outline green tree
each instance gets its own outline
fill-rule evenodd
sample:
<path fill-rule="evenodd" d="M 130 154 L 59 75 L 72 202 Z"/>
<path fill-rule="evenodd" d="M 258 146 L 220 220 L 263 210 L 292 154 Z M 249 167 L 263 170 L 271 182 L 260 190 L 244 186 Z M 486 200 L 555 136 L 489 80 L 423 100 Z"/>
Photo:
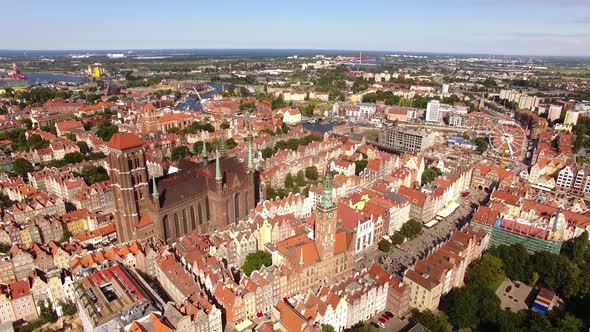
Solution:
<path fill-rule="evenodd" d="M 178 146 L 173 148 L 171 152 L 171 159 L 175 161 L 182 159 L 184 159 L 190 152 L 188 147 L 183 145 L 182 146 Z"/>
<path fill-rule="evenodd" d="M 405 239 L 404 235 L 402 234 L 398 231 L 396 231 L 392 236 L 391 238 L 394 245 L 400 245 L 404 243 Z"/>
<path fill-rule="evenodd" d="M 292 175 L 290 174 L 292 173 L 288 173 L 285 178 L 284 183 L 284 187 L 286 188 L 290 188 L 294 187 L 294 180 Z"/>
<path fill-rule="evenodd" d="M 233 149 L 238 146 L 238 144 L 235 140 L 234 138 L 230 138 L 225 141 L 226 149 L 229 150 Z"/>
<path fill-rule="evenodd" d="M 410 219 L 401 227 L 400 232 L 405 238 L 412 239 L 419 235 L 421 233 L 422 229 L 422 223 L 419 222 L 414 219 Z"/>
<path fill-rule="evenodd" d="M 81 153 L 77 152 L 72 152 L 64 155 L 63 160 L 62 158 L 63 161 L 66 165 L 71 164 L 75 164 L 84 161 L 84 157 Z"/>
<path fill-rule="evenodd" d="M 477 310 L 478 306 L 478 300 L 474 294 L 464 287 L 463 289 L 454 290 L 449 294 L 447 299 L 450 303 L 449 308 L 445 311 L 449 318 L 450 322 L 461 328 L 475 328 L 478 324 L 478 314 Z"/>
<path fill-rule="evenodd" d="M 505 278 L 505 274 L 503 268 L 503 263 L 501 259 L 490 254 L 485 253 L 481 259 L 472 265 L 466 274 L 466 283 L 474 287 L 479 288 L 479 287 L 483 288 L 487 287 L 495 291 L 498 288 Z"/>
<path fill-rule="evenodd" d="M 7 253 L 8 253 L 11 247 L 12 246 L 8 243 L 4 242 L 0 242 L 0 253 L 6 254 Z"/>
<path fill-rule="evenodd" d="M 104 122 L 100 124 L 99 123 L 96 135 L 103 140 L 103 141 L 108 142 L 114 134 L 119 132 L 119 127 L 109 122 Z"/>
<path fill-rule="evenodd" d="M 426 185 L 429 184 L 443 173 L 436 167 L 427 167 L 424 171 L 422 175 L 421 180 L 422 185 Z"/>
<path fill-rule="evenodd" d="M 587 231 L 585 231 L 577 237 L 564 242 L 562 246 L 561 253 L 575 262 L 579 262 L 584 259 L 584 255 L 588 250 L 588 244 L 589 240 Z"/>
<path fill-rule="evenodd" d="M 100 166 L 84 166 L 80 174 L 88 185 L 105 181 L 109 179 L 108 171 L 104 167 Z"/>
<path fill-rule="evenodd" d="M 368 164 L 368 160 L 364 159 L 356 161 L 355 162 L 355 175 L 359 175 L 367 166 Z"/>
<path fill-rule="evenodd" d="M 64 230 L 62 234 L 62 236 L 60 240 L 58 241 L 61 243 L 69 242 L 70 238 L 74 235 L 68 230 Z"/>
<path fill-rule="evenodd" d="M 220 124 L 220 128 L 223 129 L 228 129 L 230 128 L 230 124 L 227 122 L 223 122 Z"/>
<path fill-rule="evenodd" d="M 78 141 L 80 142 L 76 142 L 76 144 L 80 150 L 80 153 L 85 154 L 89 153 L 90 151 L 90 149 L 87 143 L 83 141 Z"/>
<path fill-rule="evenodd" d="M 305 175 L 303 170 L 299 170 L 297 174 L 295 180 L 297 186 L 301 187 L 306 185 Z"/>
<path fill-rule="evenodd" d="M 310 180 L 313 181 L 317 181 L 319 177 L 319 174 L 317 168 L 314 166 L 310 166 L 305 169 L 305 177 Z"/>
<path fill-rule="evenodd" d="M 410 321 L 415 324 L 421 324 L 432 332 L 446 332 L 450 331 L 450 326 L 448 322 L 447 318 L 444 313 L 440 313 L 436 314 L 429 310 L 426 310 L 421 312 L 414 309 L 410 318 Z"/>
<path fill-rule="evenodd" d="M 281 129 L 281 130 L 283 134 L 287 134 L 290 130 L 290 129 L 287 124 L 283 123 L 282 122 Z"/>
<path fill-rule="evenodd" d="M 58 317 L 56 313 L 50 306 L 45 303 L 45 301 L 38 301 L 37 305 L 40 309 L 39 317 L 45 322 L 49 323 L 53 323 L 57 321 Z"/>
<path fill-rule="evenodd" d="M 564 317 L 560 319 L 557 326 L 560 332 L 573 332 L 582 331 L 582 330 L 584 323 L 573 315 L 566 313 Z"/>
<path fill-rule="evenodd" d="M 76 142 L 77 141 L 76 136 L 74 133 L 68 133 L 64 136 L 66 136 L 66 138 L 73 142 Z"/>
<path fill-rule="evenodd" d="M 477 149 L 480 154 L 482 154 L 487 151 L 488 147 L 488 143 L 486 139 L 485 138 L 477 137 L 474 141 L 474 142 L 477 146 Z"/>
<path fill-rule="evenodd" d="M 335 331 L 334 327 L 328 324 L 323 324 L 321 325 L 322 329 L 322 332 L 335 332 Z"/>
<path fill-rule="evenodd" d="M 71 303 L 67 302 L 61 302 L 60 304 L 62 308 L 63 315 L 66 316 L 70 316 L 74 315 L 77 311 L 77 309 L 75 305 Z"/>
<path fill-rule="evenodd" d="M 360 326 L 352 329 L 353 332 L 379 332 L 379 329 L 365 322 Z"/>
<path fill-rule="evenodd" d="M 272 263 L 272 256 L 268 252 L 259 250 L 253 253 L 248 254 L 242 266 L 242 270 L 248 277 L 254 271 L 260 269 L 263 265 L 269 267 Z"/>
<path fill-rule="evenodd" d="M 391 251 L 392 244 L 391 243 L 391 242 L 385 239 L 383 239 L 378 242 L 378 249 L 383 252 L 387 252 Z"/>
<path fill-rule="evenodd" d="M 20 158 L 13 161 L 12 167 L 13 171 L 19 176 L 26 178 L 28 173 L 33 171 L 34 169 L 33 165 L 27 160 L 22 158 Z"/>
<path fill-rule="evenodd" d="M 505 273 L 507 277 L 513 280 L 519 280 L 529 284 L 532 281 L 533 269 L 527 250 L 522 244 L 517 244 L 509 246 L 503 245 L 490 248 L 490 253 L 502 260 Z"/>

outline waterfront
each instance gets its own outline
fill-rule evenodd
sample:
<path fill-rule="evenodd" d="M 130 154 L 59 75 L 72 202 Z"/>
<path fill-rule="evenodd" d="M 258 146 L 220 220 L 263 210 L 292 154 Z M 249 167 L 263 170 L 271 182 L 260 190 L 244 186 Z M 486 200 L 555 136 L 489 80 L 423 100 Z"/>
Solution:
<path fill-rule="evenodd" d="M 333 122 L 323 123 L 318 122 L 314 123 L 307 122 L 303 123 L 302 122 L 302 127 L 306 130 L 311 131 L 318 132 L 322 134 L 332 131 L 332 130 L 337 123 Z"/>
<path fill-rule="evenodd" d="M 82 84 L 90 81 L 85 77 L 69 75 L 54 74 L 46 73 L 23 73 L 27 76 L 27 80 L 16 80 L 4 81 L 0 80 L 0 86 L 9 86 L 32 85 L 36 85 L 52 83 L 61 83 L 78 84 Z"/>
<path fill-rule="evenodd" d="M 175 106 L 175 110 L 183 111 L 187 112 L 194 111 L 202 112 L 202 106 L 200 100 L 196 94 L 189 94 L 184 98 L 179 101 Z M 213 95 L 220 92 L 229 89 L 233 89 L 237 87 L 230 84 L 208 83 L 206 84 L 213 89 L 207 92 L 200 95 L 201 99 L 204 100 L 209 99 Z"/>

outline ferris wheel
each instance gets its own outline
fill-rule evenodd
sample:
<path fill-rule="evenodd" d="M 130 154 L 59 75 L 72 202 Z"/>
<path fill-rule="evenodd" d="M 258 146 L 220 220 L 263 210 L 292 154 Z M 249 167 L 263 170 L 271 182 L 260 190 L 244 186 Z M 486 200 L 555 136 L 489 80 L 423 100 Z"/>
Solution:
<path fill-rule="evenodd" d="M 526 134 L 523 128 L 515 123 L 500 123 L 495 126 L 490 138 L 490 144 L 496 154 L 501 156 L 501 167 L 503 165 L 505 158 L 516 159 L 523 157 L 526 146 Z"/>

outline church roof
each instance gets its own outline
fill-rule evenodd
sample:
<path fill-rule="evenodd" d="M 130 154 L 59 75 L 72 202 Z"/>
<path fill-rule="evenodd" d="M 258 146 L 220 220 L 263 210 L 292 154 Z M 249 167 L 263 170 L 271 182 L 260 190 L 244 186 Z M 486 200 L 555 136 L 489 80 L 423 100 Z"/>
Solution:
<path fill-rule="evenodd" d="M 137 135 L 128 133 L 115 133 L 111 138 L 107 144 L 110 147 L 119 150 L 124 150 L 142 146 L 144 143 L 144 141 L 140 139 Z"/>
<path fill-rule="evenodd" d="M 210 163 L 207 166 L 187 160 L 181 160 L 178 164 L 179 171 L 156 179 L 156 186 L 159 194 L 160 208 L 165 208 L 194 197 L 205 194 L 216 189 L 215 170 L 215 163 Z M 244 164 L 240 162 L 237 158 L 232 157 L 220 160 L 220 167 L 224 185 L 233 186 L 246 181 L 247 170 Z M 150 182 L 150 192 L 153 192 L 153 184 Z"/>

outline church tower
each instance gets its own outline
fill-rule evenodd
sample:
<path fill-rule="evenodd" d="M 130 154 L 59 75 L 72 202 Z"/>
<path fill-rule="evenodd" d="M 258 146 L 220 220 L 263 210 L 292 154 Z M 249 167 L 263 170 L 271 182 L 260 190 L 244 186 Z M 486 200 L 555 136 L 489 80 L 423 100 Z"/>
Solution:
<path fill-rule="evenodd" d="M 332 195 L 332 180 L 328 174 L 325 180 L 323 193 L 320 201 L 316 209 L 316 216 L 314 233 L 314 237 L 319 253 L 321 259 L 324 260 L 331 258 L 334 254 L 335 237 L 337 225 L 337 208 Z"/>
<path fill-rule="evenodd" d="M 144 122 L 143 120 L 144 125 L 143 132 L 147 134 L 153 132 L 157 131 L 159 130 L 158 125 L 158 117 L 156 109 L 154 105 L 150 102 L 148 102 L 144 107 Z"/>
<path fill-rule="evenodd" d="M 144 157 L 143 142 L 139 137 L 133 134 L 121 133 L 115 133 L 107 144 L 110 150 L 108 156 L 109 171 L 112 184 L 115 206 L 114 216 L 117 235 L 119 242 L 124 242 L 135 239 L 135 233 L 136 227 L 140 219 L 140 212 L 146 205 L 150 199 L 149 194 L 148 178 L 146 165 Z"/>

